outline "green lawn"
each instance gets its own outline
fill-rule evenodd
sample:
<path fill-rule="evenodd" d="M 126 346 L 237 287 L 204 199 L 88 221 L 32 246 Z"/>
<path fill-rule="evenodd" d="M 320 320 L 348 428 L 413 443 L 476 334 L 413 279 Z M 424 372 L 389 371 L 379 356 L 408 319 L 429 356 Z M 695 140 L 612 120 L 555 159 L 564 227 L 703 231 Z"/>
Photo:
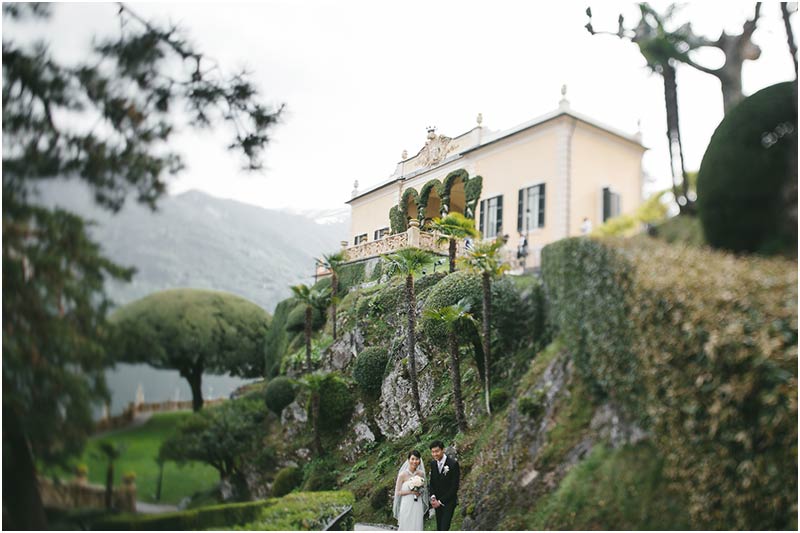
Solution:
<path fill-rule="evenodd" d="M 88 465 L 90 483 L 105 484 L 106 462 L 99 456 L 97 445 L 104 440 L 127 446 L 115 465 L 115 485 L 119 485 L 124 474 L 128 472 L 136 472 L 137 500 L 155 503 L 155 493 L 158 475 L 158 466 L 155 459 L 162 441 L 174 433 L 179 422 L 189 416 L 190 412 L 178 412 L 156 414 L 143 425 L 132 429 L 116 431 L 100 438 L 91 438 L 82 457 L 78 462 Z M 164 472 L 161 503 L 176 504 L 182 499 L 195 493 L 211 489 L 219 480 L 218 472 L 211 467 L 201 463 L 189 463 L 181 467 L 175 463 L 169 461 L 165 464 Z"/>

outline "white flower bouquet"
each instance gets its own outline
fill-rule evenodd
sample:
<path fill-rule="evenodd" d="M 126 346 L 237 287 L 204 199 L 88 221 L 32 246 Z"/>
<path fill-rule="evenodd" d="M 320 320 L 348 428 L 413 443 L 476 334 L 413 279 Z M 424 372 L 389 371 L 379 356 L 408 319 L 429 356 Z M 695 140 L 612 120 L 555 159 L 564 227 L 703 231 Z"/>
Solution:
<path fill-rule="evenodd" d="M 423 478 L 417 475 L 415 475 L 408 480 L 409 490 L 415 491 L 419 491 L 425 486 L 425 482 Z M 416 493 L 414 496 L 414 501 L 418 501 L 418 496 Z"/>

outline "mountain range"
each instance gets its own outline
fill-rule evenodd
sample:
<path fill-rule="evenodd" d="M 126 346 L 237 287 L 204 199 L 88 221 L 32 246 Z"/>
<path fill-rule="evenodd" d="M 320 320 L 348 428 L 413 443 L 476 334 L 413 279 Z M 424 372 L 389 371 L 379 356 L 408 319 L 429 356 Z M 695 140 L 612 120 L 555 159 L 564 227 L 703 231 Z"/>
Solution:
<path fill-rule="evenodd" d="M 232 200 L 219 198 L 194 190 L 162 198 L 156 212 L 129 201 L 119 213 L 113 214 L 96 206 L 89 191 L 78 182 L 67 180 L 55 180 L 40 189 L 43 204 L 67 209 L 95 222 L 90 231 L 107 256 L 121 265 L 135 267 L 137 271 L 131 283 L 109 283 L 107 289 L 115 304 L 122 305 L 160 290 L 183 287 L 211 289 L 231 292 L 254 302 L 271 313 L 279 301 L 290 295 L 290 285 L 314 282 L 315 257 L 340 249 L 340 241 L 347 239 L 349 216 L 346 207 L 305 213 L 297 210 L 271 210 Z"/>

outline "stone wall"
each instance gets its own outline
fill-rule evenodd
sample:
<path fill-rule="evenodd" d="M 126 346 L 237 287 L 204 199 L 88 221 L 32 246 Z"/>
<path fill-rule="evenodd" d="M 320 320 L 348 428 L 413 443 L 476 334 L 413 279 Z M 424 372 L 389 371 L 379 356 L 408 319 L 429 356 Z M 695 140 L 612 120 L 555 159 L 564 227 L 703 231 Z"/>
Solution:
<path fill-rule="evenodd" d="M 45 507 L 59 509 L 96 508 L 101 509 L 105 507 L 105 487 L 88 483 L 85 478 L 78 478 L 68 481 L 54 481 L 48 478 L 39 477 L 40 494 Z M 119 486 L 113 488 L 112 497 L 112 507 L 121 511 L 136 512 L 136 485 L 132 482 L 126 482 Z M 11 487 L 6 487 L 7 491 Z"/>

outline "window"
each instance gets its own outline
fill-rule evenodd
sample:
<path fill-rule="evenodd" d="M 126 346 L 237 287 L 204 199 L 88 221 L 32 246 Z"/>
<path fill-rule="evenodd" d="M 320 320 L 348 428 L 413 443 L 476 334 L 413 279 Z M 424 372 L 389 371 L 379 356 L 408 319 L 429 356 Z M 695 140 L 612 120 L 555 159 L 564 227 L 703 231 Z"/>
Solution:
<path fill-rule="evenodd" d="M 612 191 L 610 187 L 605 187 L 602 191 L 602 218 L 603 222 L 620 214 L 621 210 L 621 198 L 619 194 Z"/>
<path fill-rule="evenodd" d="M 521 233 L 526 233 L 531 230 L 537 228 L 543 228 L 545 221 L 545 184 L 538 185 L 519 190 L 518 199 L 518 221 L 517 230 Z"/>
<path fill-rule="evenodd" d="M 479 230 L 484 238 L 494 238 L 502 232 L 502 218 L 503 198 L 501 194 L 497 196 L 481 201 L 480 206 Z"/>
<path fill-rule="evenodd" d="M 354 239 L 354 245 L 356 245 L 367 242 L 367 233 L 356 236 Z"/>
<path fill-rule="evenodd" d="M 389 234 L 389 229 L 390 228 L 386 227 L 374 231 L 374 240 L 378 240 Z"/>

